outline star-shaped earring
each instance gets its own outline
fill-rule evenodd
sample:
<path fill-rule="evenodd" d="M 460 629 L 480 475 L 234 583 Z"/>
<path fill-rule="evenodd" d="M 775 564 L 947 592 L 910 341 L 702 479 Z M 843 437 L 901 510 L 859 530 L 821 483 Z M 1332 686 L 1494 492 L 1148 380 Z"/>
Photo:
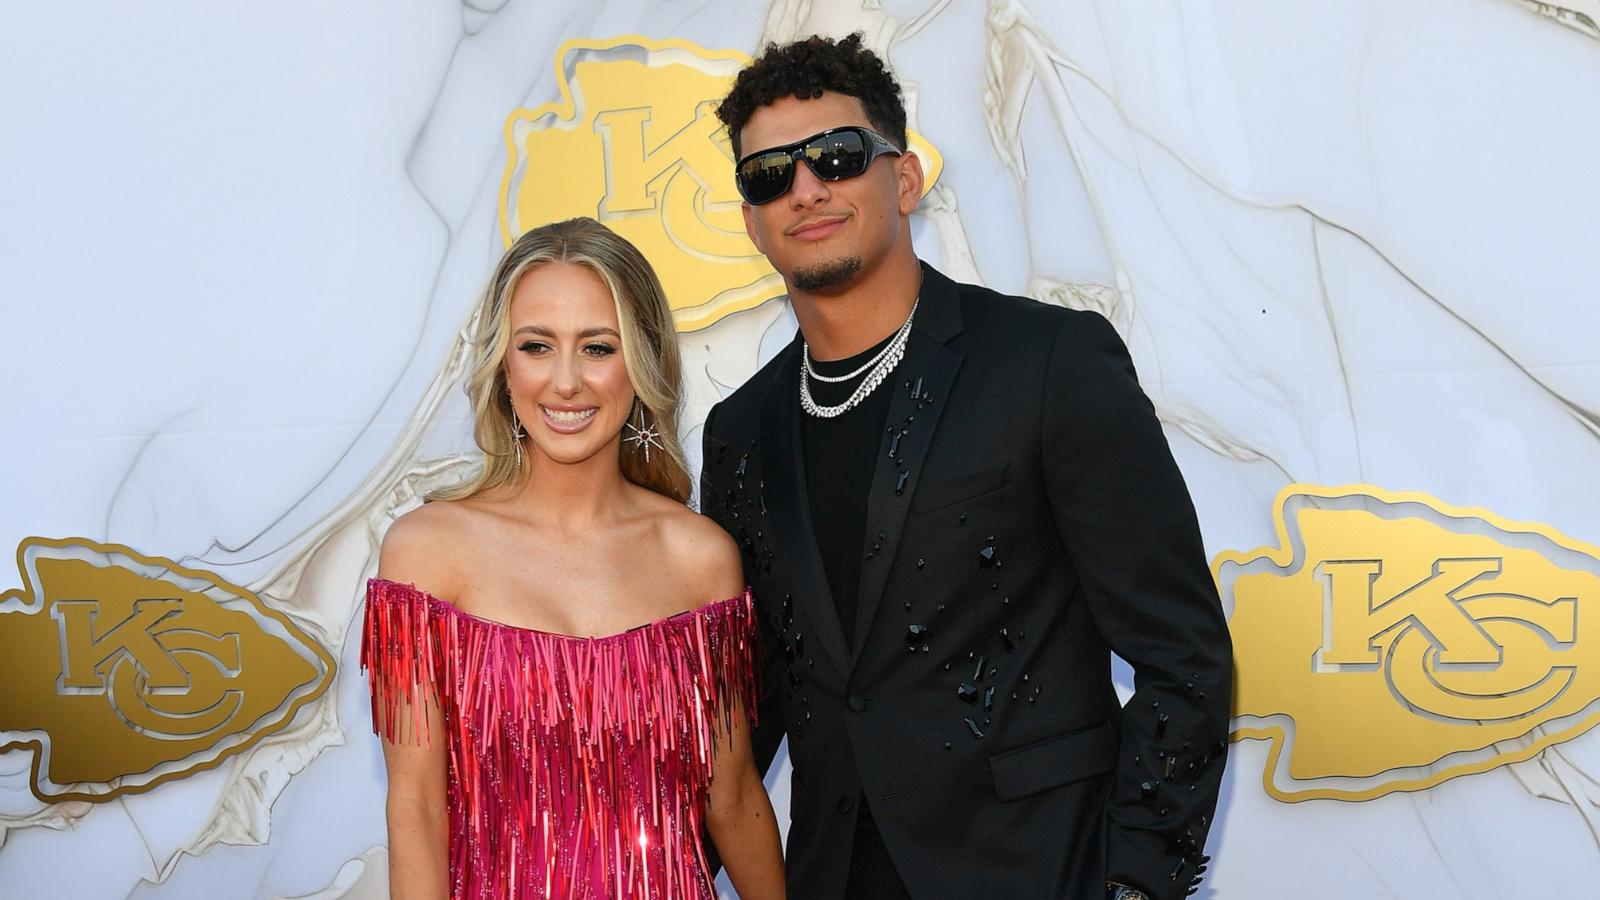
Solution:
<path fill-rule="evenodd" d="M 660 432 L 646 421 L 645 409 L 641 403 L 636 417 L 639 423 L 637 427 L 631 422 L 625 422 L 624 427 L 630 434 L 623 438 L 624 442 L 634 443 L 636 450 L 642 448 L 647 465 L 651 460 L 650 453 L 651 448 L 664 449 L 663 445 L 660 441 Z"/>

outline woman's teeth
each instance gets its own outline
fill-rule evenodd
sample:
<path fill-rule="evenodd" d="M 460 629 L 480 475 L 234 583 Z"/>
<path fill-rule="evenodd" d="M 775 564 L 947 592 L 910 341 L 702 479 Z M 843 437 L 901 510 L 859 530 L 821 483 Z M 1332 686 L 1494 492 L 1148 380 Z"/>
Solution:
<path fill-rule="evenodd" d="M 543 408 L 544 413 L 557 423 L 567 425 L 580 423 L 592 417 L 596 411 L 596 407 L 578 411 L 563 411 Z"/>

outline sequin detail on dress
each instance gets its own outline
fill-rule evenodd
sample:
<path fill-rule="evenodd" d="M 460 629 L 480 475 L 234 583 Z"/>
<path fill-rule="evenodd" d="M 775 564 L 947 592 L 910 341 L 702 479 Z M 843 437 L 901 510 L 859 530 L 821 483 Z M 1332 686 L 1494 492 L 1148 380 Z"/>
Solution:
<path fill-rule="evenodd" d="M 607 637 L 583 638 L 525 629 L 473 616 L 412 586 L 372 578 L 368 590 L 361 664 L 371 677 L 374 730 L 390 741 L 428 744 L 427 719 L 418 694 L 430 690 L 440 703 L 448 761 L 449 867 L 452 898 L 711 898 L 715 895 L 700 842 L 718 725 L 727 725 L 736 707 L 755 714 L 756 631 L 748 592 Z"/>

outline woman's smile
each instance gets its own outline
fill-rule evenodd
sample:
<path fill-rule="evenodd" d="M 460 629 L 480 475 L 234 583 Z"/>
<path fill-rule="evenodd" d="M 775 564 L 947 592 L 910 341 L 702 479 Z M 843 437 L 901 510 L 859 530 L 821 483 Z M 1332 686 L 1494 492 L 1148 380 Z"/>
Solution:
<path fill-rule="evenodd" d="M 555 431 L 563 433 L 575 433 L 587 427 L 593 420 L 598 407 L 590 405 L 584 406 L 577 406 L 538 404 L 547 425 Z"/>

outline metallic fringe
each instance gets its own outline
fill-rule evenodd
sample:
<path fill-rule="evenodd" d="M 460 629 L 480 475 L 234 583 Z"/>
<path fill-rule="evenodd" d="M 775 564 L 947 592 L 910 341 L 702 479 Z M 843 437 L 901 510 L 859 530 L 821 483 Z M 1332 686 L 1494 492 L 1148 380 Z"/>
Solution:
<path fill-rule="evenodd" d="M 374 730 L 389 741 L 429 744 L 427 704 L 438 703 L 446 734 L 452 898 L 709 898 L 715 896 L 700 840 L 719 724 L 729 734 L 734 713 L 755 717 L 758 640 L 750 595 L 746 593 L 609 637 L 580 638 L 520 628 L 472 616 L 412 586 L 372 578 L 368 588 L 361 666 L 370 673 Z"/>

